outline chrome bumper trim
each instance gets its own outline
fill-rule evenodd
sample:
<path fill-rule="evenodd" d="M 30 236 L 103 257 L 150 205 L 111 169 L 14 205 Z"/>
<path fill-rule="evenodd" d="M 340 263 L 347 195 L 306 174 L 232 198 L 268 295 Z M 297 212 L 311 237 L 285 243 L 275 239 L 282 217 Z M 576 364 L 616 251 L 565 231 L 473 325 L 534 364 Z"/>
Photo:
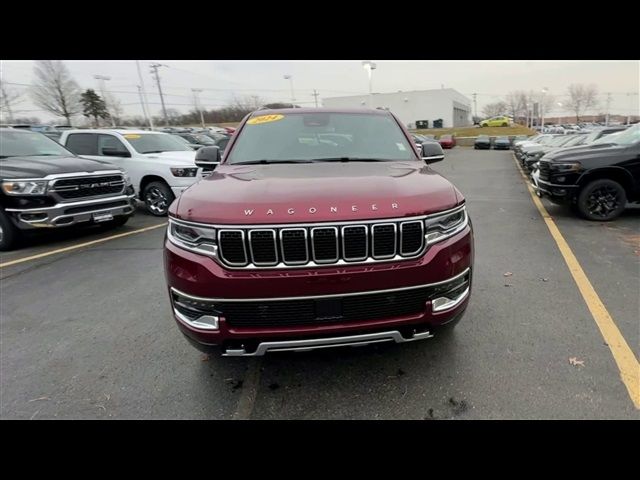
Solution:
<path fill-rule="evenodd" d="M 256 298 L 220 298 L 200 297 L 187 294 L 180 291 L 170 286 L 171 291 L 179 295 L 196 301 L 217 302 L 259 302 L 278 301 L 301 300 L 318 299 L 364 295 L 374 294 L 395 292 L 436 286 L 454 281 L 470 272 L 470 266 L 462 272 L 450 278 L 437 282 L 412 286 L 378 290 L 320 295 L 304 296 L 282 297 Z"/>
<path fill-rule="evenodd" d="M 51 228 L 64 227 L 92 220 L 93 213 L 111 213 L 114 215 L 126 215 L 131 213 L 135 210 L 134 195 L 119 195 L 119 196 L 74 202 L 62 203 L 49 207 L 22 209 L 10 208 L 4 209 L 15 214 L 15 218 L 19 223 L 21 228 Z M 64 213 L 67 209 L 82 206 L 96 206 L 89 211 L 68 214 Z M 25 220 L 21 218 L 21 214 L 46 214 L 45 218 L 32 221 Z M 128 205 L 122 205 L 114 207 L 102 207 L 99 205 L 126 200 Z M 55 223 L 70 217 L 73 221 L 58 225 Z"/>
<path fill-rule="evenodd" d="M 392 341 L 396 343 L 405 343 L 434 337 L 429 331 L 414 334 L 412 338 L 406 338 L 398 331 L 387 331 L 374 333 L 346 336 L 312 339 L 266 342 L 261 342 L 254 352 L 248 353 L 244 348 L 238 349 L 227 349 L 221 356 L 263 356 L 266 352 L 303 351 L 310 351 L 315 349 L 339 347 L 344 346 L 362 346 L 372 344 Z"/>

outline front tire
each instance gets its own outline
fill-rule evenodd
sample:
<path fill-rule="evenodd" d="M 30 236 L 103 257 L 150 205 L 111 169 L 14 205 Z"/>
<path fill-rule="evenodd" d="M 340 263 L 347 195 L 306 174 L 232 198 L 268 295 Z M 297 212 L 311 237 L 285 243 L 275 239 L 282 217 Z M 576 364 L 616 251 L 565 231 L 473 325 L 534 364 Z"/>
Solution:
<path fill-rule="evenodd" d="M 15 245 L 20 235 L 20 233 L 16 227 L 12 223 L 4 211 L 0 210 L 0 251 L 8 251 L 12 249 Z"/>
<path fill-rule="evenodd" d="M 596 221 L 609 221 L 618 217 L 624 210 L 627 202 L 626 193 L 623 187 L 618 182 L 608 179 L 599 179 L 591 182 L 584 186 L 579 193 L 576 206 L 581 216 L 589 220 Z"/>
<path fill-rule="evenodd" d="M 142 197 L 148 212 L 155 216 L 166 216 L 168 212 L 169 207 L 175 198 L 174 194 L 169 187 L 164 182 L 152 182 L 145 186 Z"/>

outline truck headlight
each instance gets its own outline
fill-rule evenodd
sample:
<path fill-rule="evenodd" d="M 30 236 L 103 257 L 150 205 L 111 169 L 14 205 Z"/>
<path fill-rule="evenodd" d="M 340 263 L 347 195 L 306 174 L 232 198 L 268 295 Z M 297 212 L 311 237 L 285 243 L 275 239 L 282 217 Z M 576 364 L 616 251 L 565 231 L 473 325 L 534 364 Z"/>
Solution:
<path fill-rule="evenodd" d="M 580 162 L 570 162 L 562 163 L 550 162 L 550 167 L 552 171 L 557 172 L 578 172 L 582 170 L 582 166 Z"/>
<path fill-rule="evenodd" d="M 192 168 L 178 167 L 171 167 L 170 169 L 173 175 L 177 177 L 195 177 L 197 174 L 198 168 L 196 167 Z"/>
<path fill-rule="evenodd" d="M 167 233 L 167 238 L 174 244 L 184 249 L 210 256 L 217 256 L 217 243 L 216 228 L 196 225 L 170 218 Z"/>
<path fill-rule="evenodd" d="M 44 195 L 46 192 L 48 182 L 45 180 L 18 180 L 14 181 L 10 181 L 2 182 L 2 189 L 6 194 L 13 195 Z"/>
<path fill-rule="evenodd" d="M 464 206 L 443 214 L 438 214 L 430 216 L 425 220 L 425 237 L 427 245 L 433 244 L 449 238 L 463 230 L 468 225 L 468 216 L 466 212 L 466 207 Z"/>

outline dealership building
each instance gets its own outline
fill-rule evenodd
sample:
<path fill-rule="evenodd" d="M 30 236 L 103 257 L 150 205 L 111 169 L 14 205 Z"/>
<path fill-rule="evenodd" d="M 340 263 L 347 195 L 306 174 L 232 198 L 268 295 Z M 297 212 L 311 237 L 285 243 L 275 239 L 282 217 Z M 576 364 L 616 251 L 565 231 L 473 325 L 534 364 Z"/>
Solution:
<path fill-rule="evenodd" d="M 423 90 L 389 93 L 373 93 L 372 98 L 372 107 L 388 109 L 392 112 L 409 128 L 419 128 L 425 123 L 418 123 L 428 121 L 428 128 L 434 128 L 441 121 L 441 127 L 457 127 L 471 124 L 471 100 L 455 90 L 450 88 Z M 359 95 L 357 96 L 348 96 L 324 98 L 322 102 L 324 107 L 333 108 L 369 108 L 369 95 Z"/>

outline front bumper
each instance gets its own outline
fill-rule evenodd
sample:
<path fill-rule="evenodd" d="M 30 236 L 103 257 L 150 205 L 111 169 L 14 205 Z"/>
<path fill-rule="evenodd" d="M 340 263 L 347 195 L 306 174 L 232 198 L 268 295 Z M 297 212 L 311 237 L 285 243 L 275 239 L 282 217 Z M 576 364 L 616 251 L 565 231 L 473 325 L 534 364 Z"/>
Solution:
<path fill-rule="evenodd" d="M 165 269 L 174 316 L 179 328 L 195 346 L 206 351 L 209 346 L 221 346 L 225 355 L 257 355 L 260 351 L 322 348 L 347 344 L 376 343 L 380 341 L 406 341 L 429 337 L 435 328 L 460 319 L 469 302 L 474 251 L 472 230 L 469 225 L 465 230 L 441 243 L 433 245 L 420 258 L 395 262 L 362 265 L 283 270 L 227 270 L 211 258 L 183 250 L 165 240 Z M 224 317 L 224 304 L 236 303 L 268 309 L 271 302 L 331 299 L 342 303 L 345 298 L 388 295 L 441 285 L 449 285 L 452 279 L 465 278 L 468 284 L 455 290 L 453 298 L 439 299 L 440 308 L 436 306 L 435 298 L 424 302 L 418 311 L 368 319 L 345 320 L 339 315 L 333 320 L 282 326 L 271 324 L 267 326 L 230 324 Z M 175 306 L 176 292 L 199 301 L 222 305 L 220 316 L 216 317 L 215 328 L 201 328 L 183 316 Z M 367 335 L 374 333 L 382 337 L 346 339 L 344 337 Z"/>
<path fill-rule="evenodd" d="M 6 208 L 5 210 L 11 217 L 15 225 L 22 230 L 27 230 L 39 228 L 50 228 L 65 227 L 86 222 L 92 222 L 95 214 L 110 213 L 114 217 L 123 215 L 128 216 L 133 214 L 135 210 L 135 195 L 122 195 L 70 202 L 62 202 L 49 207 L 28 208 L 24 209 L 16 208 Z"/>

